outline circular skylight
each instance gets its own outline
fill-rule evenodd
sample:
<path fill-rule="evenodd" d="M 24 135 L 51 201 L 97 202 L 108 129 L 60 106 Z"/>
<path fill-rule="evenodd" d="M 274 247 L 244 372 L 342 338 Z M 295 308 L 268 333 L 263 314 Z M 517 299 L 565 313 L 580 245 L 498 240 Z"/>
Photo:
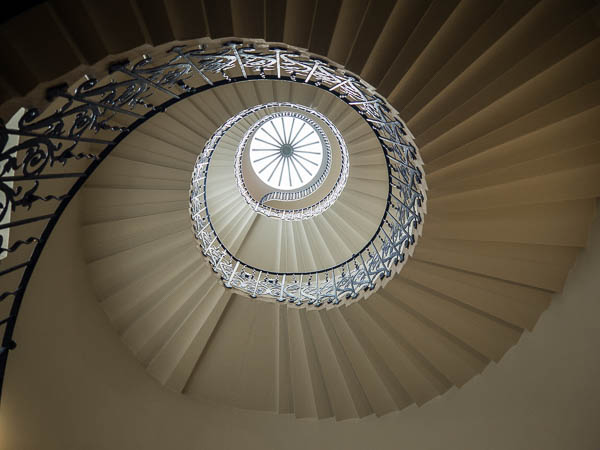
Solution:
<path fill-rule="evenodd" d="M 316 125 L 312 120 L 296 114 L 292 116 L 285 116 L 272 118 L 264 123 L 256 130 L 249 147 L 249 154 L 252 168 L 258 177 L 267 185 L 278 190 L 296 190 L 310 183 L 321 171 L 324 155 L 324 144 Z"/>

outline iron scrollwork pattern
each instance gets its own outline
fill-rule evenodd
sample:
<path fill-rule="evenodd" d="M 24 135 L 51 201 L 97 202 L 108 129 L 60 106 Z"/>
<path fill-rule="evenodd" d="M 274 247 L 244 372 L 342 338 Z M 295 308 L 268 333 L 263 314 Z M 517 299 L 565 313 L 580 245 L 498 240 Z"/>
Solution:
<path fill-rule="evenodd" d="M 253 297 L 269 298 L 277 301 L 317 307 L 327 304 L 338 304 L 345 298 L 358 298 L 364 291 L 376 289 L 380 281 L 398 271 L 415 242 L 423 217 L 426 191 L 421 162 L 411 136 L 391 106 L 369 86 L 341 69 L 327 64 L 307 54 L 278 48 L 259 49 L 244 47 L 234 47 L 226 64 L 231 67 L 232 61 L 236 60 L 245 76 L 254 71 L 263 79 L 271 72 L 277 77 L 310 84 L 329 90 L 353 107 L 370 125 L 380 142 L 388 163 L 389 185 L 387 208 L 377 231 L 363 249 L 343 263 L 329 269 L 307 273 L 273 273 L 245 264 L 229 252 L 220 241 L 212 226 L 204 195 L 207 172 L 214 143 L 209 143 L 197 161 L 192 182 L 191 211 L 196 237 L 215 271 L 220 274 L 224 284 Z M 289 220 L 309 218 L 314 215 L 314 211 L 267 211 L 261 213 Z M 236 174 L 242 181 L 241 192 L 245 191 L 240 174 Z M 317 214 L 323 211 L 317 208 Z"/>
<path fill-rule="evenodd" d="M 137 62 L 119 61 L 110 65 L 108 76 L 101 80 L 86 77 L 74 86 L 60 85 L 48 90 L 49 107 L 43 112 L 35 108 L 26 110 L 16 126 L 7 126 L 7 121 L 0 120 L 0 230 L 3 234 L 0 244 L 2 290 L 0 301 L 10 303 L 8 316 L 0 318 L 3 334 L 0 349 L 0 382 L 3 378 L 8 354 L 16 346 L 13 335 L 20 306 L 32 273 L 56 223 L 70 201 L 97 167 L 126 136 L 147 120 L 182 99 L 221 84 L 256 79 L 279 79 L 308 84 L 328 90 L 352 106 L 370 125 L 379 139 L 388 162 L 389 180 L 388 207 L 377 233 L 357 255 L 343 264 L 325 271 L 306 274 L 271 274 L 244 265 L 215 245 L 207 243 L 204 251 L 227 285 L 238 288 L 252 296 L 260 296 L 301 305 L 338 304 L 344 297 L 357 297 L 362 289 L 374 288 L 378 280 L 398 269 L 418 234 L 425 205 L 425 184 L 421 161 L 411 137 L 391 106 L 360 79 L 338 67 L 304 52 L 262 43 L 216 42 L 207 45 L 174 47 L 167 52 L 141 56 Z M 17 236 L 12 244 L 6 237 L 6 231 Z M 202 238 L 201 229 L 195 230 Z"/>

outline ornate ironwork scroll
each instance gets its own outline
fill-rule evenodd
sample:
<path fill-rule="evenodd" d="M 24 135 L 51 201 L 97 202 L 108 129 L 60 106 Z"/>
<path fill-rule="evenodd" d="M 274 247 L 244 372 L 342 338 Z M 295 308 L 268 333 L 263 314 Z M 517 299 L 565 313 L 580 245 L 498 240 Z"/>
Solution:
<path fill-rule="evenodd" d="M 343 263 L 326 270 L 307 273 L 273 273 L 245 264 L 230 253 L 220 241 L 212 226 L 205 200 L 206 172 L 210 163 L 210 156 L 216 142 L 209 142 L 196 164 L 192 183 L 191 212 L 196 237 L 215 271 L 220 274 L 224 284 L 253 297 L 269 298 L 281 302 L 289 302 L 298 306 L 309 305 L 317 307 L 327 303 L 338 304 L 343 298 L 358 298 L 367 290 L 376 289 L 380 281 L 398 271 L 415 241 L 423 217 L 426 187 L 423 178 L 422 164 L 411 136 L 393 108 L 370 87 L 356 77 L 307 54 L 280 48 L 256 49 L 252 47 L 236 47 L 236 60 L 246 74 L 258 71 L 260 78 L 266 78 L 272 71 L 278 78 L 307 83 L 329 90 L 357 110 L 372 128 L 380 142 L 388 163 L 389 187 L 387 207 L 378 230 L 362 250 Z M 260 210 L 263 214 L 290 220 L 306 219 L 320 213 L 332 204 L 320 205 L 314 210 Z M 240 192 L 245 192 L 241 175 L 241 158 L 236 164 L 237 179 L 242 181 Z M 252 132 L 248 132 L 240 145 L 244 146 Z M 264 206 L 246 198 L 257 209 Z M 233 57 L 226 63 L 231 69 Z M 227 129 L 233 125 L 227 124 L 222 128 Z"/>
<path fill-rule="evenodd" d="M 7 316 L 0 319 L 3 334 L 0 349 L 0 382 L 3 378 L 8 354 L 16 346 L 13 335 L 19 309 L 35 266 L 50 235 L 66 206 L 93 172 L 123 138 L 147 120 L 182 99 L 221 84 L 258 79 L 278 79 L 309 84 L 329 91 L 350 105 L 369 123 L 379 140 L 388 162 L 389 184 L 388 206 L 377 232 L 364 248 L 347 262 L 326 271 L 304 274 L 284 273 L 274 274 L 244 265 L 205 234 L 200 222 L 196 222 L 196 235 L 204 244 L 204 252 L 227 285 L 251 295 L 302 305 L 336 304 L 346 297 L 358 297 L 364 289 L 373 289 L 380 279 L 389 276 L 400 267 L 416 238 L 423 217 L 426 195 L 421 161 L 410 134 L 391 106 L 362 80 L 338 67 L 305 52 L 261 43 L 215 43 L 210 46 L 175 47 L 165 54 L 142 55 L 137 62 L 119 61 L 110 66 L 110 75 L 102 80 L 86 78 L 75 86 L 61 85 L 47 91 L 52 106 L 43 112 L 35 108 L 27 110 L 15 127 L 7 127 L 6 121 L 0 120 L 0 230 L 9 230 L 17 241 L 9 242 L 4 236 L 0 245 L 0 276 L 1 282 L 0 302 L 10 302 Z M 201 216 L 202 212 L 192 201 L 191 214 Z M 16 144 L 11 143 L 10 136 L 19 138 Z"/>

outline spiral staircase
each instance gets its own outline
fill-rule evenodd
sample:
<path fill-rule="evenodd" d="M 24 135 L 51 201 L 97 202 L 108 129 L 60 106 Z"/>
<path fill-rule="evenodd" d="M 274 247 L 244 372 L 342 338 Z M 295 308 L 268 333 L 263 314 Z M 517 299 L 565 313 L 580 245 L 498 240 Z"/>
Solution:
<path fill-rule="evenodd" d="M 387 161 L 373 131 L 353 108 L 326 90 L 303 83 L 268 79 L 225 84 L 198 92 L 154 114 L 124 137 L 83 184 L 81 226 L 90 281 L 109 320 L 138 361 L 165 387 L 200 401 L 212 400 L 243 409 L 291 414 L 298 418 L 342 420 L 384 414 L 415 404 L 421 405 L 481 373 L 491 361 L 497 362 L 536 322 L 556 292 L 560 292 L 579 250 L 585 246 L 600 189 L 600 82 L 600 7 L 593 1 L 444 1 L 404 2 L 382 1 L 274 1 L 186 2 L 169 0 L 146 2 L 46 2 L 3 24 L 3 59 L 14 61 L 0 76 L 0 112 L 7 118 L 21 105 L 48 103 L 53 109 L 58 99 L 43 100 L 46 88 L 63 81 L 75 86 L 84 72 L 106 79 L 109 64 L 126 57 L 135 63 L 145 51 L 155 58 L 175 45 L 198 46 L 197 38 L 260 39 L 302 48 L 340 64 L 372 85 L 397 111 L 414 137 L 424 164 L 428 208 L 420 237 L 397 275 L 386 279 L 366 297 L 316 308 L 251 299 L 234 289 L 227 289 L 203 255 L 190 228 L 190 181 L 193 167 L 204 145 L 222 124 L 246 108 L 271 102 L 290 102 L 315 109 L 333 121 L 348 145 L 350 172 L 343 193 L 327 212 L 309 220 L 285 221 L 265 217 L 250 208 L 237 191 L 231 166 L 244 129 L 234 130 L 215 151 L 212 220 L 230 252 L 251 265 L 279 273 L 328 268 L 355 255 L 378 229 L 388 200 Z M 134 119 L 115 113 L 114 123 L 126 129 Z M 100 155 L 104 146 L 93 142 L 81 144 L 92 154 Z M 41 36 L 52 36 L 51 52 L 38 44 Z M 4 263 L 27 247 L 21 246 Z"/>

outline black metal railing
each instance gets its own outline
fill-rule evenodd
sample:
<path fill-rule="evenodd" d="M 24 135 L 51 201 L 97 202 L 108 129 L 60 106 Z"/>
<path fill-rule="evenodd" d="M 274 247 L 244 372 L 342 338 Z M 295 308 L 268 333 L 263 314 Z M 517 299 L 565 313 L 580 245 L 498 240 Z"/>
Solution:
<path fill-rule="evenodd" d="M 138 62 L 121 61 L 110 65 L 110 76 L 103 80 L 85 79 L 73 87 L 62 85 L 48 90 L 49 107 L 42 111 L 34 108 L 26 110 L 15 127 L 7 126 L 7 122 L 0 121 L 0 230 L 10 230 L 10 241 L 3 237 L 0 243 L 0 255 L 6 256 L 0 263 L 0 301 L 7 314 L 0 318 L 2 337 L 0 349 L 0 384 L 4 379 L 8 354 L 16 345 L 13 339 L 18 314 L 32 274 L 53 230 L 66 207 L 93 172 L 122 140 L 144 122 L 173 104 L 196 93 L 227 83 L 266 79 L 281 79 L 308 84 L 329 90 L 357 110 L 373 128 L 387 157 L 390 186 L 388 208 L 399 208 L 394 216 L 381 221 L 398 221 L 394 233 L 402 233 L 401 246 L 406 250 L 415 240 L 416 231 L 421 222 L 425 196 L 421 163 L 414 145 L 403 124 L 394 118 L 394 112 L 384 99 L 371 92 L 369 87 L 337 66 L 327 64 L 313 56 L 293 49 L 238 42 L 194 47 L 175 47 L 165 53 L 151 56 L 142 55 Z M 18 144 L 9 145 L 10 136 L 19 138 Z M 394 238 L 392 248 L 404 255 Z M 399 200 L 391 204 L 392 195 Z"/>

